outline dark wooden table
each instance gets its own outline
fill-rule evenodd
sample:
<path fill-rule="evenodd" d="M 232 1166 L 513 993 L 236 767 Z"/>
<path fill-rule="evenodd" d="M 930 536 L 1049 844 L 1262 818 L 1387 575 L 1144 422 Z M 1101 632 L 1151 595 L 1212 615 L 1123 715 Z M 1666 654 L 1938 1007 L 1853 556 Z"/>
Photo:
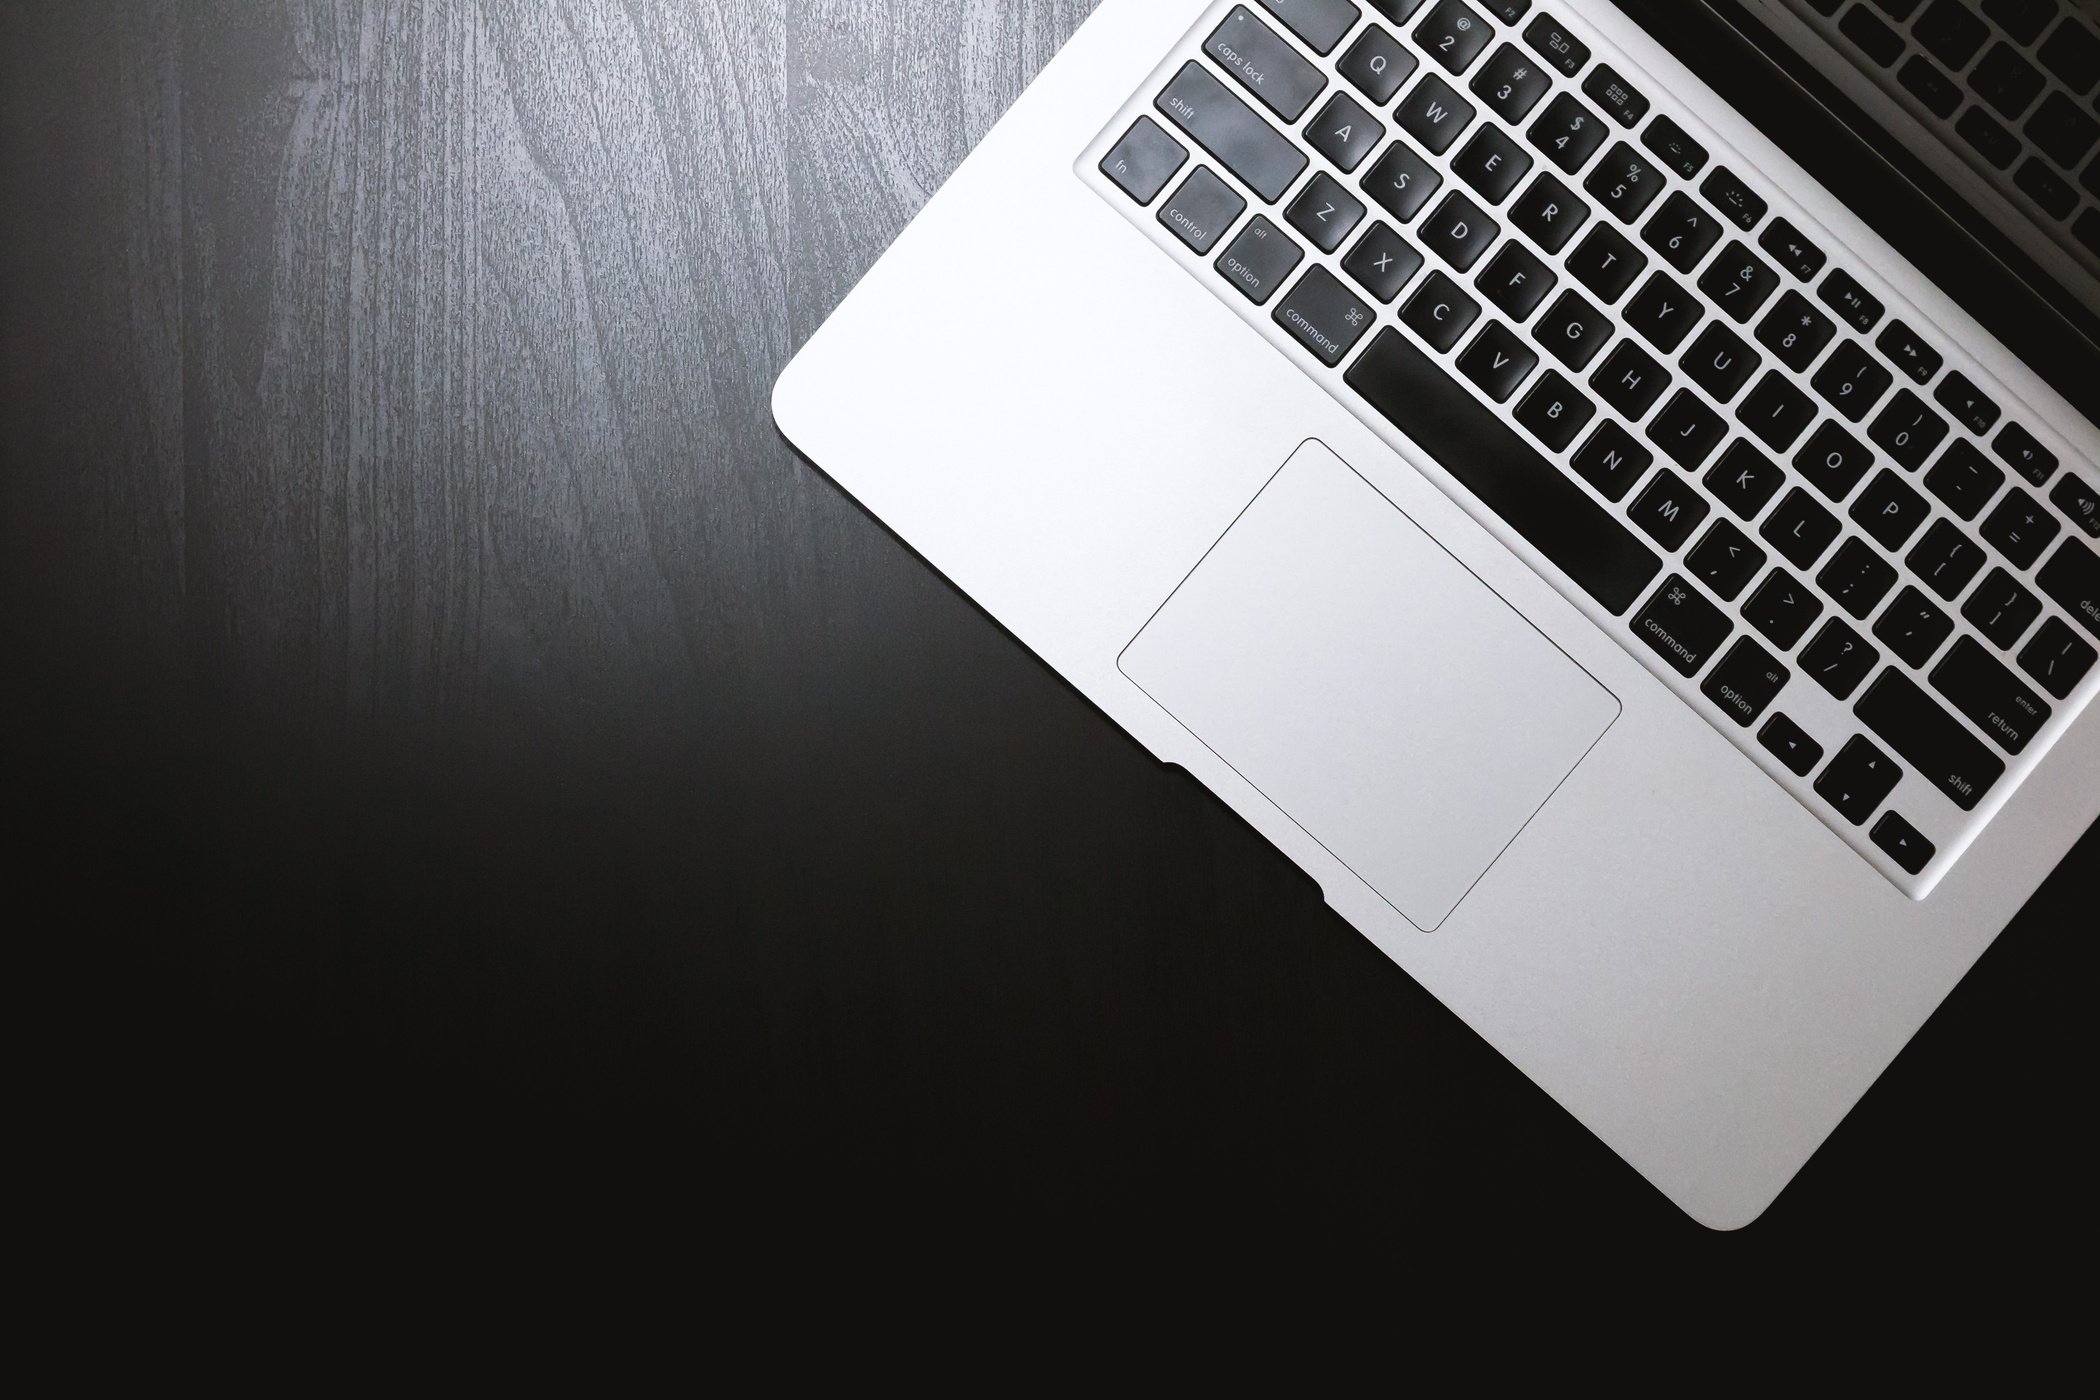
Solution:
<path fill-rule="evenodd" d="M 1724 1260 L 1920 1229 L 1997 1238 L 2051 1230 L 2075 1196 L 2087 988 L 2065 970 L 2090 933 L 2032 914 L 2005 936 L 1760 1226 L 1709 1239 L 1346 926 L 1290 866 L 1191 783 L 1160 767 L 785 446 L 767 411 L 775 372 L 1091 8 L 1087 0 L 341 0 L 81 0 L 0 9 L 0 113 L 4 113 L 4 685 L 17 941 L 67 955 L 14 990 L 52 1016 L 25 1067 L 83 1179 L 143 1209 L 233 1220 L 520 1201 L 545 1220 L 614 1198 L 767 1222 L 862 1220 L 918 1232 L 1080 1221 L 1187 1225 L 1228 1241 L 1314 1232 L 1357 1242 L 1497 1227 L 1684 1239 Z"/>

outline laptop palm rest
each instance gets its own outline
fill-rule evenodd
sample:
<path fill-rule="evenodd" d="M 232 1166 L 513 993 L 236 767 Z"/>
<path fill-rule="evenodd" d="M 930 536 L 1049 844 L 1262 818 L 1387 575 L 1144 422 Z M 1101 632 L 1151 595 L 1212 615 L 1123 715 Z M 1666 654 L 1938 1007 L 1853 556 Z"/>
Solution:
<path fill-rule="evenodd" d="M 1437 929 L 1582 760 L 1620 713 L 1618 700 L 1324 445 L 1309 441 L 1278 472 L 1123 653 L 1120 670 L 1419 929 Z"/>

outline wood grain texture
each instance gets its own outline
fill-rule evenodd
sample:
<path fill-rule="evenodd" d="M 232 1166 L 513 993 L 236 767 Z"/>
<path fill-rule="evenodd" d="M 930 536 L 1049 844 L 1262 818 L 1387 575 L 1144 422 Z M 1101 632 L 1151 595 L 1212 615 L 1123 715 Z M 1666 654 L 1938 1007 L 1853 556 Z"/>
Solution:
<path fill-rule="evenodd" d="M 486 1182 L 526 1161 L 556 1163 L 518 1188 L 559 1195 L 595 1162 L 652 1163 L 675 1183 L 736 1183 L 747 1199 L 1009 1218 L 1078 1211 L 1411 1234 L 1440 1221 L 1689 1234 L 1673 1211 L 1319 904 L 1317 890 L 1185 778 L 1157 766 L 786 448 L 767 408 L 776 372 L 1092 8 L 1074 0 L 73 0 L 0 7 L 5 477 L 0 542 L 8 781 L 35 834 L 15 851 L 30 925 L 85 964 L 48 983 L 62 1023 L 49 1054 L 93 1087 L 54 1089 L 54 1112 L 171 1144 L 200 1171 L 261 1152 L 360 1162 L 365 1184 L 405 1159 Z M 1992 951 L 1997 980 L 1927 1028 L 1902 1075 L 1844 1129 L 1851 1147 L 1782 1202 L 1795 1231 L 1905 1227 L 1973 1158 L 1918 1181 L 1911 1158 L 1941 1114 L 2045 1153 L 2056 1080 L 2008 1094 L 2021 1066 L 2070 1054 L 2070 978 L 2058 1022 L 2031 1001 L 2070 936 L 2045 925 Z"/>

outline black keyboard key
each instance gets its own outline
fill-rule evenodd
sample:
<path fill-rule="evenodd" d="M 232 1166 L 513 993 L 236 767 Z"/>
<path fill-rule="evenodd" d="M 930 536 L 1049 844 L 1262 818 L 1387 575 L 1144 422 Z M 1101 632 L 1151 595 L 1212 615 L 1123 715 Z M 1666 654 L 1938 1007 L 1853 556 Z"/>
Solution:
<path fill-rule="evenodd" d="M 1630 130 L 1638 125 L 1650 109 L 1650 101 L 1607 64 L 1599 64 L 1585 80 L 1582 89 L 1585 94 L 1623 127 Z"/>
<path fill-rule="evenodd" d="M 1454 347 L 1480 315 L 1480 306 L 1443 272 L 1432 272 L 1404 305 L 1399 318 L 1435 350 L 1445 353 Z"/>
<path fill-rule="evenodd" d="M 1286 211 L 1287 222 L 1323 252 L 1334 252 L 1361 223 L 1366 214 L 1365 207 L 1325 171 L 1316 173 Z"/>
<path fill-rule="evenodd" d="M 1483 4 L 1490 14 L 1507 24 L 1516 24 L 1532 7 L 1532 0 L 1483 0 Z"/>
<path fill-rule="evenodd" d="M 1548 15 L 1541 14 L 1524 32 L 1525 42 L 1534 52 L 1570 79 L 1578 74 L 1590 60 L 1590 50 Z"/>
<path fill-rule="evenodd" d="M 1781 569 L 1774 569 L 1742 609 L 1747 622 L 1782 650 L 1790 650 L 1824 611 L 1824 605 L 1809 588 Z"/>
<path fill-rule="evenodd" d="M 1972 638 L 1961 638 L 1931 673 L 1931 685 L 1958 712 L 2009 753 L 2020 754 L 2052 716 L 2052 707 L 2016 676 L 2014 672 Z"/>
<path fill-rule="evenodd" d="M 1266 202 L 1279 200 L 1310 163 L 1309 158 L 1200 64 L 1190 60 L 1156 100 L 1157 108 Z"/>
<path fill-rule="evenodd" d="M 2015 175 L 2015 185 L 2037 203 L 2051 218 L 2061 221 L 2069 218 L 2078 204 L 2078 195 L 2074 188 L 2039 156 L 2032 156 L 2022 163 Z"/>
<path fill-rule="evenodd" d="M 1273 315 L 1276 322 L 1290 332 L 1304 347 L 1330 368 L 1338 365 L 1376 321 L 1376 313 L 1325 268 L 1315 264 L 1278 305 Z"/>
<path fill-rule="evenodd" d="M 1965 439 L 1956 439 L 1925 476 L 1925 484 L 1956 516 L 1965 521 L 1974 520 L 1987 502 L 1993 498 L 2006 479 L 2004 470 L 1986 459 L 1976 447 Z"/>
<path fill-rule="evenodd" d="M 1853 694 L 1879 661 L 1879 652 L 1843 621 L 1835 618 L 1827 621 L 1799 657 L 1804 672 L 1835 697 L 1842 700 Z"/>
<path fill-rule="evenodd" d="M 1965 68 L 1981 49 L 1990 36 L 1990 27 L 1960 0 L 1934 0 L 1912 27 L 1912 33 L 1917 42 L 1948 68 L 1957 72 Z"/>
<path fill-rule="evenodd" d="M 1869 438 L 1906 469 L 1916 471 L 1951 431 L 1948 424 L 1936 414 L 1911 390 L 1903 389 L 1877 417 L 1869 430 Z"/>
<path fill-rule="evenodd" d="M 1476 284 L 1489 301 L 1519 322 L 1526 320 L 1557 284 L 1557 276 L 1544 262 L 1515 240 L 1508 241 L 1476 279 Z"/>
<path fill-rule="evenodd" d="M 1899 80 L 1902 86 L 1914 96 L 1934 115 L 1943 121 L 1950 119 L 1959 108 L 1963 99 L 1960 86 L 1922 53 L 1911 56 L 1899 71 Z"/>
<path fill-rule="evenodd" d="M 2037 574 L 2036 581 L 2042 591 L 2090 633 L 2100 637 L 2100 557 L 2075 540 L 2067 539 Z"/>
<path fill-rule="evenodd" d="M 1627 326 L 1665 354 L 1673 354 L 1703 317 L 1703 309 L 1695 297 L 1663 273 L 1652 275 L 1625 309 L 1624 318 Z"/>
<path fill-rule="evenodd" d="M 1574 470 L 1609 500 L 1617 502 L 1624 498 L 1632 486 L 1653 462 L 1653 455 L 1634 439 L 1620 423 L 1607 418 L 1571 460 Z"/>
<path fill-rule="evenodd" d="M 1759 325 L 1756 338 L 1781 362 L 1797 372 L 1805 372 L 1837 333 L 1836 324 L 1814 308 L 1799 292 L 1788 291 Z"/>
<path fill-rule="evenodd" d="M 1513 137 L 1498 126 L 1483 125 L 1453 159 L 1453 171 L 1491 204 L 1499 204 L 1509 196 L 1534 164 L 1532 157 L 1518 146 Z"/>
<path fill-rule="evenodd" d="M 1721 214 L 1745 232 L 1754 229 L 1767 213 L 1768 203 L 1725 167 L 1717 167 L 1701 186 L 1701 193 Z"/>
<path fill-rule="evenodd" d="M 1395 118 L 1398 125 L 1434 154 L 1443 154 L 1475 118 L 1475 109 L 1440 77 L 1432 73 L 1422 79 L 1396 109 Z"/>
<path fill-rule="evenodd" d="M 1682 577 L 1672 573 L 1631 623 L 1633 632 L 1680 674 L 1689 677 L 1699 673 L 1733 631 L 1733 625 L 1725 614 Z"/>
<path fill-rule="evenodd" d="M 1687 558 L 1687 568 L 1717 596 L 1725 600 L 1734 600 L 1765 565 L 1768 555 L 1731 523 L 1724 519 L 1716 522 Z"/>
<path fill-rule="evenodd" d="M 1648 258 L 1620 233 L 1609 225 L 1598 224 L 1568 258 L 1565 265 L 1571 276 L 1608 304 L 1623 296 L 1647 265 Z"/>
<path fill-rule="evenodd" d="M 1611 338 L 1612 327 L 1608 317 L 1575 292 L 1567 291 L 1560 296 L 1533 328 L 1533 337 L 1566 366 L 1578 372 L 1585 369 Z"/>
<path fill-rule="evenodd" d="M 1732 241 L 1700 278 L 1698 286 L 1738 324 L 1747 323 L 1780 287 L 1778 274 L 1740 241 Z"/>
<path fill-rule="evenodd" d="M 2017 423 L 2008 423 L 1993 443 L 1993 452 L 2015 471 L 2037 487 L 2046 486 L 2060 464 L 2055 454 L 2045 447 L 2027 430 Z"/>
<path fill-rule="evenodd" d="M 1876 342 L 1876 348 L 1893 364 L 1920 385 L 1929 383 L 1943 366 L 1943 357 L 1900 320 L 1890 323 Z"/>
<path fill-rule="evenodd" d="M 1784 268 L 1804 283 L 1812 280 L 1828 260 L 1824 252 L 1809 240 L 1784 218 L 1773 219 L 1760 236 L 1759 245 Z"/>
<path fill-rule="evenodd" d="M 1858 423 L 1893 383 L 1893 374 L 1858 343 L 1847 340 L 1833 352 L 1814 376 L 1812 383 L 1817 392 L 1849 421 Z"/>
<path fill-rule="evenodd" d="M 1635 534 L 1504 422 L 1499 413 L 1470 396 L 1438 363 L 1411 345 L 1402 334 L 1389 328 L 1381 332 L 1347 374 L 1349 385 L 1515 532 L 1614 615 L 1623 614 L 1661 569 L 1661 560 Z M 1526 400 L 1531 403 L 1550 387 L 1542 383 Z"/>
<path fill-rule="evenodd" d="M 1323 56 L 1329 54 L 1360 18 L 1360 12 L 1350 0 L 1261 0 L 1262 4 L 1317 53 Z"/>
<path fill-rule="evenodd" d="M 1642 229 L 1642 239 L 1680 272 L 1689 273 L 1702 261 L 1718 240 L 1722 231 L 1719 220 L 1687 195 L 1674 191 Z"/>
<path fill-rule="evenodd" d="M 1952 371 L 1943 379 L 1934 391 L 1934 400 L 1966 428 L 1980 436 L 1988 433 L 2001 416 L 2001 409 L 1971 381 L 1959 371 Z"/>
<path fill-rule="evenodd" d="M 1778 696 L 1791 678 L 1789 670 L 1753 640 L 1746 637 L 1738 641 L 1701 687 L 1703 693 L 1741 726 L 1747 727 L 1755 722 Z"/>
<path fill-rule="evenodd" d="M 1847 273 L 1838 270 L 1832 272 L 1819 289 L 1819 299 L 1857 332 L 1866 335 L 1885 315 L 1884 305 Z"/>
<path fill-rule="evenodd" d="M 1376 11 L 1396 24 L 1403 23 L 1418 11 L 1427 0 L 1369 0 Z"/>
<path fill-rule="evenodd" d="M 1983 13 L 1996 22 L 2019 44 L 2031 46 L 2040 38 L 2045 27 L 2059 12 L 2058 0 L 1982 0 Z"/>
<path fill-rule="evenodd" d="M 1994 568 L 1970 596 L 1962 610 L 1962 615 L 1988 640 L 2001 649 L 2010 650 L 2041 615 L 2041 601 L 2003 568 Z"/>
<path fill-rule="evenodd" d="M 2017 121 L 2033 103 L 2045 85 L 2044 75 L 2013 46 L 2001 41 L 1993 47 L 1967 76 L 1967 86 L 2005 119 Z"/>
<path fill-rule="evenodd" d="M 2038 55 L 2043 65 L 2063 81 L 2072 92 L 2081 95 L 2091 90 L 2100 79 L 2100 41 L 2091 29 L 2074 17 L 2067 16 L 2043 45 Z"/>
<path fill-rule="evenodd" d="M 1905 673 L 1889 667 L 1856 703 L 1854 714 L 1965 812 L 1973 809 L 2005 773 L 2006 764 Z"/>
<path fill-rule="evenodd" d="M 1906 559 L 1910 569 L 1944 600 L 1951 601 L 1959 595 L 1979 570 L 1985 558 L 1984 550 L 1949 522 L 1943 520 L 1935 523 Z"/>
<path fill-rule="evenodd" d="M 1723 323 L 1716 321 L 1708 326 L 1683 356 L 1680 362 L 1692 379 L 1722 403 L 1730 402 L 1747 381 L 1760 362 L 1754 350 Z"/>
<path fill-rule="evenodd" d="M 1608 404 L 1629 420 L 1638 421 L 1670 385 L 1671 377 L 1667 371 L 1632 340 L 1622 340 L 1589 381 Z"/>
<path fill-rule="evenodd" d="M 2019 656 L 2020 667 L 2058 701 L 2067 699 L 2100 657 L 2100 653 L 2076 634 L 2062 619 L 2050 617 Z"/>
<path fill-rule="evenodd" d="M 1884 814 L 1871 830 L 1870 837 L 1876 846 L 1891 858 L 1902 870 L 1911 875 L 1921 874 L 1936 854 L 1935 846 L 1894 810 Z"/>
<path fill-rule="evenodd" d="M 1397 221 L 1404 224 L 1412 220 L 1443 182 L 1441 174 L 1405 142 L 1396 139 L 1361 182 L 1363 190 Z"/>
<path fill-rule="evenodd" d="M 1793 488 L 1766 519 L 1759 532 L 1789 562 L 1802 569 L 1810 568 L 1842 531 L 1842 526 L 1836 517 L 1819 505 L 1800 488 Z"/>
<path fill-rule="evenodd" d="M 1828 498 L 1837 502 L 1845 500 L 1873 463 L 1874 453 L 1835 421 L 1825 420 L 1793 460 L 1797 470 Z"/>
<path fill-rule="evenodd" d="M 1798 777 L 1806 777 L 1822 760 L 1824 749 L 1794 721 L 1784 714 L 1775 712 L 1759 734 L 1760 744 L 1777 757 L 1781 764 Z"/>
<path fill-rule="evenodd" d="M 1304 253 L 1293 241 L 1264 216 L 1257 214 L 1220 256 L 1214 265 L 1225 279 L 1256 305 L 1265 305 L 1303 259 Z"/>
<path fill-rule="evenodd" d="M 2072 225 L 2072 233 L 2087 249 L 2096 255 L 2100 255 L 2100 207 L 2085 209 Z M 2100 184 L 2100 160 L 2095 160 L 2088 167 L 2085 183 L 2090 187 Z"/>
<path fill-rule="evenodd" d="M 1788 451 L 1815 419 L 1818 411 L 1813 400 L 1778 371 L 1768 371 L 1757 387 L 1737 408 L 1736 417 L 1753 435 L 1775 452 Z"/>
<path fill-rule="evenodd" d="M 1342 263 L 1343 269 L 1381 303 L 1390 304 L 1423 264 L 1423 256 L 1387 225 L 1381 222 L 1374 224 Z"/>
<path fill-rule="evenodd" d="M 1648 159 L 1623 141 L 1615 143 L 1586 181 L 1584 187 L 1604 208 L 1623 223 L 1630 224 L 1638 220 L 1654 199 L 1662 193 L 1666 178 Z"/>
<path fill-rule="evenodd" d="M 1817 582 L 1839 606 L 1856 618 L 1865 619 L 1896 584 L 1897 570 L 1863 541 L 1848 538 L 1818 575 Z"/>
<path fill-rule="evenodd" d="M 2050 501 L 2088 536 L 2100 538 L 2100 494 L 2076 476 L 2066 475 L 2051 492 Z"/>
<path fill-rule="evenodd" d="M 1470 271 L 1499 239 L 1501 231 L 1497 223 L 1462 193 L 1454 191 L 1446 196 L 1435 212 L 1424 220 L 1417 234 L 1424 246 L 1461 272 Z"/>
<path fill-rule="evenodd" d="M 1551 88 L 1551 76 L 1540 63 L 1512 45 L 1506 43 L 1500 46 L 1470 84 L 1471 91 L 1492 111 L 1511 127 L 1519 126 Z"/>
<path fill-rule="evenodd" d="M 1659 159 L 1664 166 L 1686 181 L 1695 178 L 1708 162 L 1709 154 L 1705 149 L 1668 116 L 1657 116 L 1642 133 L 1642 142 L 1645 148 Z"/>
<path fill-rule="evenodd" d="M 1106 156 L 1100 166 L 1102 172 L 1141 205 L 1149 205 L 1186 162 L 1189 153 L 1148 117 L 1140 117 L 1131 129 Z"/>
<path fill-rule="evenodd" d="M 2002 170 L 2010 167 L 2021 151 L 2021 144 L 2015 136 L 1980 106 L 1972 106 L 1964 112 L 1956 124 L 1956 133 L 1993 167 Z"/>
<path fill-rule="evenodd" d="M 2023 489 L 2015 487 L 1993 509 L 1980 528 L 1980 535 L 2018 569 L 2031 568 L 2061 532 L 2060 521 Z"/>
<path fill-rule="evenodd" d="M 1551 174 L 1543 174 L 1534 180 L 1510 211 L 1510 222 L 1548 254 L 1558 253 L 1590 217 L 1589 206 Z"/>
<path fill-rule="evenodd" d="M 1328 84 L 1323 73 L 1244 5 L 1235 7 L 1204 44 L 1204 52 L 1287 124 L 1297 123 Z"/>
<path fill-rule="evenodd" d="M 1629 509 L 1630 516 L 1638 527 L 1672 553 L 1682 547 L 1712 509 L 1692 485 L 1676 472 L 1664 469 L 1659 471 Z"/>
<path fill-rule="evenodd" d="M 1338 72 L 1377 106 L 1382 107 L 1390 102 L 1419 66 L 1418 60 L 1395 36 L 1379 25 L 1368 25 L 1338 64 Z"/>
<path fill-rule="evenodd" d="M 1547 446 L 1557 452 L 1565 450 L 1595 415 L 1595 406 L 1557 372 L 1548 370 L 1520 404 L 1516 414 L 1517 420 Z"/>
<path fill-rule="evenodd" d="M 1564 93 L 1555 97 L 1538 120 L 1527 131 L 1527 140 L 1565 173 L 1574 174 L 1588 163 L 1608 134 L 1603 120 L 1570 95 Z"/>
<path fill-rule="evenodd" d="M 1930 515 L 1930 508 L 1925 499 L 1893 471 L 1883 467 L 1854 502 L 1848 514 L 1862 530 L 1889 552 L 1898 552 Z"/>
<path fill-rule="evenodd" d="M 1840 23 L 1840 31 L 1870 59 L 1881 67 L 1890 66 L 1903 53 L 1905 46 L 1901 36 L 1863 4 L 1854 4 L 1844 15 Z"/>
<path fill-rule="evenodd" d="M 1441 0 L 1413 32 L 1413 41 L 1450 73 L 1461 74 L 1469 68 L 1494 36 L 1493 31 L 1483 18 L 1462 0 Z"/>
<path fill-rule="evenodd" d="M 2100 139 L 2100 121 L 2086 112 L 2061 92 L 2051 92 L 2024 127 L 2028 138 L 2060 167 L 2066 170 L 2074 170 Z"/>
<path fill-rule="evenodd" d="M 1731 511 L 1745 521 L 1754 520 L 1785 480 L 1785 472 L 1744 439 L 1732 442 L 1705 479 L 1708 489 Z"/>
<path fill-rule="evenodd" d="M 1158 219 L 1197 254 L 1208 254 L 1227 230 L 1247 208 L 1246 201 L 1231 187 L 1206 167 L 1199 166 L 1172 196 L 1161 205 Z"/>
<path fill-rule="evenodd" d="M 1922 668 L 1953 633 L 1955 622 L 1915 587 L 1905 586 L 1877 621 L 1873 633 L 1900 659 L 1913 668 Z"/>
<path fill-rule="evenodd" d="M 1306 140 L 1344 173 L 1352 173 L 1368 159 L 1385 135 L 1385 127 L 1345 92 L 1336 92 L 1306 129 Z"/>
<path fill-rule="evenodd" d="M 1688 471 L 1696 471 L 1719 446 L 1728 431 L 1725 420 L 1688 390 L 1679 390 L 1649 425 L 1647 435 L 1670 458 Z"/>
<path fill-rule="evenodd" d="M 1458 369 L 1497 402 L 1506 402 L 1539 362 L 1539 357 L 1515 333 L 1498 321 L 1491 321 L 1458 359 Z"/>

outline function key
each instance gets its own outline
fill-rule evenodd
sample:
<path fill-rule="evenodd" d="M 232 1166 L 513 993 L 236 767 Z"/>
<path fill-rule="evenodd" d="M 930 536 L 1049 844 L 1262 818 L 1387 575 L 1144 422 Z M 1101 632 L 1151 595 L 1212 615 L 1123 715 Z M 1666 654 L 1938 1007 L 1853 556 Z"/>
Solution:
<path fill-rule="evenodd" d="M 1870 839 L 1906 873 L 1914 876 L 1920 874 L 1935 856 L 1935 847 L 1906 820 L 1894 811 L 1888 811 L 1870 831 Z"/>
<path fill-rule="evenodd" d="M 2088 536 L 2100 539 L 2100 494 L 2074 475 L 2066 475 L 2051 493 L 2051 500 L 2064 514 Z"/>
<path fill-rule="evenodd" d="M 1971 381 L 1958 370 L 1948 374 L 1934 392 L 1934 399 L 1963 425 L 1980 436 L 1988 433 L 2001 416 L 2000 408 Z"/>
<path fill-rule="evenodd" d="M 1877 348 L 1899 369 L 1910 375 L 1914 381 L 1922 385 L 1930 382 L 1943 366 L 1943 358 L 1899 320 L 1890 323 L 1876 342 Z"/>
<path fill-rule="evenodd" d="M 1188 158 L 1188 152 L 1148 117 L 1140 117 L 1132 128 L 1102 161 L 1100 169 L 1135 201 L 1149 205 Z"/>
<path fill-rule="evenodd" d="M 1658 116 L 1642 134 L 1643 145 L 1653 154 L 1660 158 L 1665 166 L 1687 180 L 1694 179 L 1709 159 L 1707 151 L 1668 116 Z"/>
<path fill-rule="evenodd" d="M 1715 208 L 1745 231 L 1752 229 L 1764 218 L 1768 207 L 1765 201 L 1725 167 L 1717 167 L 1701 186 L 1701 193 Z"/>
<path fill-rule="evenodd" d="M 1840 31 L 1869 58 L 1883 68 L 1891 65 L 1905 51 L 1904 39 L 1863 4 L 1855 4 L 1845 14 L 1840 24 Z"/>
<path fill-rule="evenodd" d="M 1459 74 L 1468 70 L 1494 36 L 1493 29 L 1463 0 L 1440 0 L 1437 5 L 1413 32 L 1413 40 L 1450 73 Z"/>
<path fill-rule="evenodd" d="M 1780 217 L 1773 220 L 1760 237 L 1760 246 L 1784 268 L 1801 281 L 1806 282 L 1813 279 L 1826 263 L 1826 255 L 1784 218 Z"/>
<path fill-rule="evenodd" d="M 1376 105 L 1381 106 L 1390 101 L 1419 65 L 1413 54 L 1393 35 L 1378 25 L 1368 25 L 1338 64 L 1340 75 L 1358 88 Z"/>
<path fill-rule="evenodd" d="M 1806 777 L 1823 758 L 1824 749 L 1794 721 L 1783 713 L 1775 712 L 1759 733 L 1759 743 L 1777 758 L 1784 767 L 1797 776 Z"/>
<path fill-rule="evenodd" d="M 1622 127 L 1630 129 L 1639 124 L 1650 108 L 1649 101 L 1608 65 L 1599 65 L 1584 82 L 1582 90 L 1618 121 Z"/>
<path fill-rule="evenodd" d="M 2019 656 L 2020 668 L 2059 701 L 2067 699 L 2100 656 L 2061 619 L 2050 617 Z"/>
<path fill-rule="evenodd" d="M 2100 39 L 2074 16 L 2067 16 L 2041 48 L 2038 55 L 2043 65 L 2056 75 L 2075 93 L 2084 94 L 2100 81 Z"/>
<path fill-rule="evenodd" d="M 1819 289 L 1819 299 L 1835 311 L 1859 333 L 1865 334 L 1880 322 L 1885 312 L 1884 305 L 1846 272 L 1840 270 L 1832 272 Z"/>
<path fill-rule="evenodd" d="M 1839 753 L 1816 782 L 1815 789 L 1848 821 L 1856 825 L 1863 824 L 1897 786 L 1903 774 L 1895 763 L 1863 737 L 1854 737 Z"/>
<path fill-rule="evenodd" d="M 1330 53 L 1362 16 L 1352 0 L 1260 0 L 1261 4 L 1289 28 L 1314 51 L 1323 56 Z"/>
<path fill-rule="evenodd" d="M 1411 17 L 1425 4 L 1427 0 L 1369 0 L 1375 10 L 1396 24 L 1402 23 Z"/>
<path fill-rule="evenodd" d="M 1551 88 L 1551 78 L 1542 65 L 1509 43 L 1499 47 L 1471 83 L 1471 89 L 1490 109 L 1512 126 L 1520 124 Z"/>
<path fill-rule="evenodd" d="M 1513 25 L 1523 18 L 1532 8 L 1532 0 L 1484 0 L 1484 6 L 1490 14 L 1499 19 L 1504 23 Z"/>
<path fill-rule="evenodd" d="M 1572 79 L 1590 60 L 1590 50 L 1549 16 L 1541 14 L 1524 32 L 1525 43 L 1537 54 Z"/>
<path fill-rule="evenodd" d="M 1206 41 L 1203 51 L 1282 120 L 1296 123 L 1328 84 L 1320 70 L 1245 6 L 1236 6 Z"/>

